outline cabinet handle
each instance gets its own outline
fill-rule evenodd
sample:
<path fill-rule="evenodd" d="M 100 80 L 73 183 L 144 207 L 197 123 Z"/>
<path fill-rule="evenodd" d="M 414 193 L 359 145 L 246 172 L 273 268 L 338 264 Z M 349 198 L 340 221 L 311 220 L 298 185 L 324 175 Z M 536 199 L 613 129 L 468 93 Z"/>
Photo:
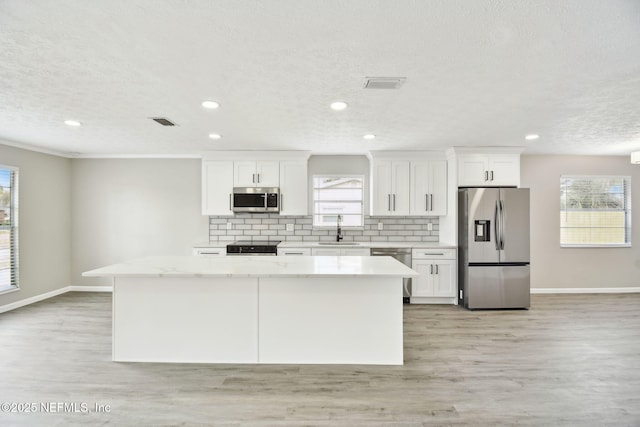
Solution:
<path fill-rule="evenodd" d="M 285 252 L 285 255 L 303 255 L 303 252 Z"/>
<path fill-rule="evenodd" d="M 431 192 L 430 197 L 430 210 L 433 211 L 434 209 L 433 199 L 433 195 Z"/>
<path fill-rule="evenodd" d="M 252 174 L 252 183 L 253 183 L 257 182 L 255 180 L 255 174 Z"/>
<path fill-rule="evenodd" d="M 488 171 L 484 171 L 485 178 L 483 179 L 486 181 L 488 181 Z"/>
<path fill-rule="evenodd" d="M 280 202 L 279 211 L 282 211 L 283 209 L 283 194 L 280 194 Z"/>
<path fill-rule="evenodd" d="M 439 274 L 438 266 L 436 263 L 435 268 L 435 273 L 438 274 Z"/>
<path fill-rule="evenodd" d="M 393 194 L 393 211 L 397 210 L 396 209 L 396 196 L 397 195 Z"/>
<path fill-rule="evenodd" d="M 442 253 L 423 253 L 423 255 L 428 256 L 443 256 L 446 254 Z"/>
<path fill-rule="evenodd" d="M 257 177 L 257 182 L 260 183 L 260 175 L 258 172 Z"/>
<path fill-rule="evenodd" d="M 428 196 L 429 198 L 428 194 L 425 194 L 425 211 L 428 211 L 429 209 Z"/>
<path fill-rule="evenodd" d="M 433 274 L 433 264 L 431 264 L 430 267 L 430 274 Z"/>
<path fill-rule="evenodd" d="M 388 211 L 391 211 L 391 194 L 388 194 Z"/>
<path fill-rule="evenodd" d="M 490 174 L 490 180 L 493 181 L 494 179 L 494 171 L 491 171 Z"/>

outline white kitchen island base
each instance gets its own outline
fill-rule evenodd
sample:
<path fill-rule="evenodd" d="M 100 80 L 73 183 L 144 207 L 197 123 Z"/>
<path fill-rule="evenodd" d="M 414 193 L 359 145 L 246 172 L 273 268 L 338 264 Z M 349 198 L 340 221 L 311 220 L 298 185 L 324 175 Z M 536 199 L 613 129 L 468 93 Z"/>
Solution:
<path fill-rule="evenodd" d="M 278 260 L 273 257 L 225 257 L 221 260 L 185 257 L 180 268 L 160 268 L 162 258 L 152 258 L 126 264 L 120 264 L 87 272 L 85 276 L 113 276 L 113 360 L 127 362 L 320 364 L 365 364 L 402 365 L 403 359 L 402 276 L 415 276 L 415 272 L 392 258 L 376 257 L 375 262 L 368 257 L 298 257 Z M 234 262 L 242 273 L 230 274 Z M 277 267 L 264 267 L 276 263 Z"/>

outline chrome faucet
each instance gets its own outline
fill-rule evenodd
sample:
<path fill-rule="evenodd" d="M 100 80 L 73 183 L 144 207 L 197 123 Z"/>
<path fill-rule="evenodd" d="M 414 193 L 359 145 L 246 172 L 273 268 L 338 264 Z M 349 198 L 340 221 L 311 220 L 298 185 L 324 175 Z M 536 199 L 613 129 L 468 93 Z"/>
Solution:
<path fill-rule="evenodd" d="M 342 215 L 338 214 L 337 217 L 337 228 L 336 241 L 339 242 L 343 239 L 341 227 Z"/>

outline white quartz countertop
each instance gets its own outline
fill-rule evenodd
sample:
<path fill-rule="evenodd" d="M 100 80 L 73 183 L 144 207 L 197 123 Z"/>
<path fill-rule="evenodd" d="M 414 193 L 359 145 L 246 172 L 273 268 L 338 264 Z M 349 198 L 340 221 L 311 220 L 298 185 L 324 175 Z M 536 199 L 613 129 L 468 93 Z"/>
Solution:
<path fill-rule="evenodd" d="M 402 248 L 435 249 L 456 248 L 456 245 L 448 244 L 437 242 L 401 242 L 397 241 L 375 242 L 341 242 L 337 244 L 334 242 L 311 242 L 283 241 L 278 246 L 278 248 L 282 248 L 333 247 L 351 247 L 374 248 Z"/>
<path fill-rule="evenodd" d="M 315 241 L 283 241 L 278 244 L 278 248 L 303 248 L 326 247 L 348 247 L 377 248 L 405 248 L 428 249 L 456 249 L 457 245 L 448 243 L 434 242 L 410 242 L 406 241 L 364 242 L 342 242 L 338 244 L 326 241 L 321 242 Z M 226 247 L 227 244 L 232 242 L 200 242 L 193 247 L 200 248 Z M 258 243 L 261 241 L 257 240 L 254 242 Z"/>
<path fill-rule="evenodd" d="M 418 273 L 391 257 L 327 256 L 300 256 L 294 257 L 250 256 L 205 257 L 191 256 L 157 256 L 137 259 L 92 270 L 83 273 L 83 277 L 364 277 L 371 276 L 402 277 L 417 277 Z"/>

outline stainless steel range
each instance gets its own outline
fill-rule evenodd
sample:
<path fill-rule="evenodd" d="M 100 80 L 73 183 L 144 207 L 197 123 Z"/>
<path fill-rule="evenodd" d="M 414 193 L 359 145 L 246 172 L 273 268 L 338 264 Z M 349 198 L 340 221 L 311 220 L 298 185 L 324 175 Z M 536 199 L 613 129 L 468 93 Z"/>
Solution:
<path fill-rule="evenodd" d="M 226 249 L 227 255 L 253 255 L 260 256 L 264 255 L 269 256 L 273 256 L 277 255 L 277 245 L 282 241 L 278 240 L 239 240 L 241 241 L 236 241 L 227 245 Z"/>

